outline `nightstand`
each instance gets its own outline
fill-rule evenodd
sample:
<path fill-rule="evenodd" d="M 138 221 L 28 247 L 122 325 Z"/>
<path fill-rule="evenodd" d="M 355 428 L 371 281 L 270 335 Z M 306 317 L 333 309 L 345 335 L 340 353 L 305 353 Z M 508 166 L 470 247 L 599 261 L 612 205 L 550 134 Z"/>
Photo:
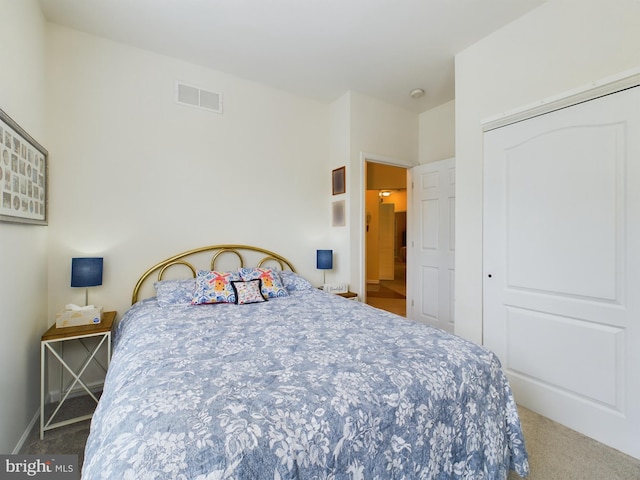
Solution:
<path fill-rule="evenodd" d="M 339 293 L 335 294 L 338 295 L 348 299 L 351 300 L 357 301 L 358 300 L 358 296 L 357 293 L 351 292 L 345 292 L 343 293 Z"/>
<path fill-rule="evenodd" d="M 41 336 L 41 394 L 40 417 L 40 438 L 43 439 L 45 431 L 91 418 L 92 414 L 77 417 L 53 423 L 52 422 L 74 387 L 78 384 L 86 391 L 97 404 L 99 400 L 81 378 L 88 366 L 94 361 L 105 373 L 109 365 L 111 356 L 111 333 L 116 314 L 115 310 L 103 313 L 101 323 L 69 327 L 59 328 L 54 324 Z M 51 356 L 60 363 L 61 369 L 61 379 L 65 369 L 74 378 L 70 385 L 63 387 L 61 380 L 60 399 L 57 406 L 49 418 L 45 420 L 45 391 L 47 376 L 47 359 Z M 87 356 L 78 370 L 74 371 L 65 361 L 63 353 L 64 343 L 73 340 L 77 340 L 87 352 Z M 106 348 L 107 360 L 106 368 L 96 359 L 96 355 L 102 348 Z M 92 337 L 98 338 L 98 343 L 91 349 L 85 344 L 84 340 Z M 54 346 L 59 345 L 59 352 Z"/>

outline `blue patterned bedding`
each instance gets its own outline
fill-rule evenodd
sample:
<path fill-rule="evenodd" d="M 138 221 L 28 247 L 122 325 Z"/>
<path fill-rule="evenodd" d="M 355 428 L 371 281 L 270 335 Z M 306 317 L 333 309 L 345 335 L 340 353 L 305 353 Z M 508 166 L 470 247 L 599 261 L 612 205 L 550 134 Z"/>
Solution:
<path fill-rule="evenodd" d="M 86 448 L 82 479 L 187 479 L 194 480 L 233 479 L 505 479 L 511 468 L 523 477 L 529 470 L 519 419 L 510 387 L 496 357 L 484 348 L 451 335 L 368 306 L 310 288 L 262 303 L 245 305 L 160 306 L 154 298 L 133 305 L 118 326 L 112 360 Z"/>

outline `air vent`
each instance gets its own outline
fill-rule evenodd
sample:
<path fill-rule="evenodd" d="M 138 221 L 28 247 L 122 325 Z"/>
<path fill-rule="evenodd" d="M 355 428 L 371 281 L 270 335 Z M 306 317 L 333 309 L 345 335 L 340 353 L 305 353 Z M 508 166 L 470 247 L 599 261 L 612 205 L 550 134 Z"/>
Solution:
<path fill-rule="evenodd" d="M 176 81 L 175 94 L 175 98 L 177 103 L 203 109 L 222 114 L 222 94 L 217 92 L 210 91 L 191 85 Z"/>

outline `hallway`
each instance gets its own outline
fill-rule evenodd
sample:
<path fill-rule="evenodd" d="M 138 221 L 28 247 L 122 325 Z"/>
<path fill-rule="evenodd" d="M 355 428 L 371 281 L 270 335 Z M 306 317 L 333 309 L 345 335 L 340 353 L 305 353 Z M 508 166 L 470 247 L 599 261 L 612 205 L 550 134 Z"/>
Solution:
<path fill-rule="evenodd" d="M 367 284 L 367 290 L 366 303 L 377 308 L 397 314 L 406 317 L 406 263 L 402 262 L 396 261 L 394 270 L 395 270 L 394 280 L 382 280 L 377 284 Z"/>

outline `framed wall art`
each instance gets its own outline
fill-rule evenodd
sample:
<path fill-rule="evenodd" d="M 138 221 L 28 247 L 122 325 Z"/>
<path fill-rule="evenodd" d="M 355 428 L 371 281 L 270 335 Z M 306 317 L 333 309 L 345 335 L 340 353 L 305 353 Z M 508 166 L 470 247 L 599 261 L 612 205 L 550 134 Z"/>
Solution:
<path fill-rule="evenodd" d="M 332 203 L 332 226 L 345 226 L 346 222 L 345 201 L 341 200 L 342 201 L 337 201 Z"/>
<path fill-rule="evenodd" d="M 332 194 L 335 195 L 344 194 L 346 191 L 346 184 L 345 173 L 346 169 L 344 165 L 343 167 L 332 170 Z"/>
<path fill-rule="evenodd" d="M 48 175 L 48 152 L 0 108 L 0 221 L 40 225 L 47 225 Z"/>

